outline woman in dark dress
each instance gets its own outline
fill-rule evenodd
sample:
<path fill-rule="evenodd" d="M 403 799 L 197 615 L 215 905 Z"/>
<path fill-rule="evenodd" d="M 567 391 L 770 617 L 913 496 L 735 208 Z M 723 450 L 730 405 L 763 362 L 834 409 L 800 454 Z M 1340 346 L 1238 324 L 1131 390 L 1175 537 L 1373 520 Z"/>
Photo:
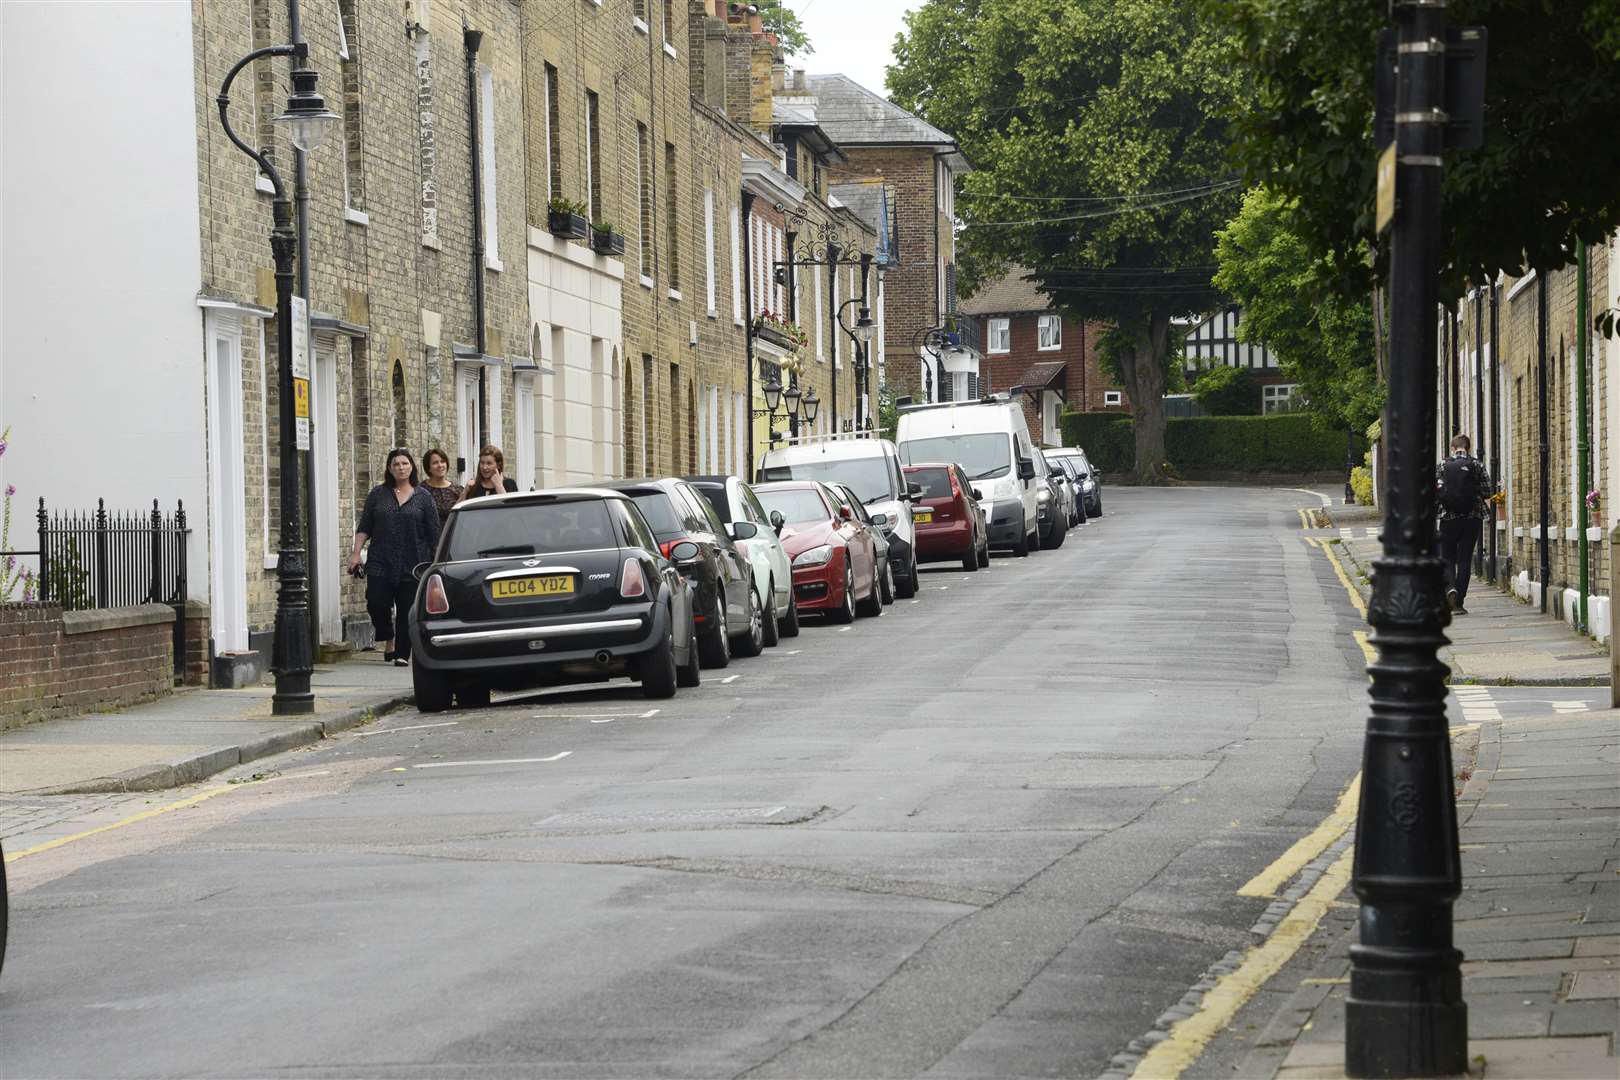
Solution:
<path fill-rule="evenodd" d="M 449 459 L 443 450 L 436 447 L 424 453 L 423 466 L 427 474 L 424 486 L 438 509 L 440 526 L 442 527 L 454 505 L 460 500 L 464 490 L 462 486 L 451 483 L 448 479 Z"/>
<path fill-rule="evenodd" d="M 358 576 L 362 568 L 361 549 L 370 541 L 370 550 L 363 569 L 367 582 L 367 605 L 377 640 L 383 645 L 385 661 L 408 667 L 410 656 L 409 620 L 417 585 L 413 568 L 431 560 L 440 533 L 439 513 L 427 490 L 419 486 L 415 462 L 407 449 L 390 450 L 385 469 L 386 479 L 367 495 L 348 564 L 350 573 Z"/>
<path fill-rule="evenodd" d="M 507 492 L 515 492 L 519 490 L 516 481 L 504 476 L 504 455 L 498 446 L 487 445 L 481 450 L 477 468 L 469 478 L 461 498 L 465 500 Z"/>

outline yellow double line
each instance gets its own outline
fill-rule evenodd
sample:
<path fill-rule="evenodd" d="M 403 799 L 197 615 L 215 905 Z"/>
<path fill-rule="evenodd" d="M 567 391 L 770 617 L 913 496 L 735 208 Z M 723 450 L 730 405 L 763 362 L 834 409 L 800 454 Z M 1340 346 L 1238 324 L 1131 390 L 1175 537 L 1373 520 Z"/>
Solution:
<path fill-rule="evenodd" d="M 223 785 L 208 788 L 193 795 L 96 828 L 61 837 L 18 851 L 5 853 L 4 862 L 9 864 L 25 857 L 45 852 L 88 837 L 125 827 L 175 811 L 193 806 L 233 789 L 232 785 Z"/>

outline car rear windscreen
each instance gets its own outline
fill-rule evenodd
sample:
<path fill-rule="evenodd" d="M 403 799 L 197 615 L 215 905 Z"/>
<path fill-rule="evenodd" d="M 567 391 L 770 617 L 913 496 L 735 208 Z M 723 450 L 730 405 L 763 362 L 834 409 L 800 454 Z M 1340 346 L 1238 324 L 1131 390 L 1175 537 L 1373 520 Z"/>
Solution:
<path fill-rule="evenodd" d="M 952 497 L 948 470 L 941 468 L 918 468 L 907 469 L 905 474 L 908 482 L 918 484 L 923 490 L 923 498 L 935 499 Z"/>
<path fill-rule="evenodd" d="M 778 510 L 788 524 L 827 520 L 830 513 L 818 492 L 808 489 L 797 488 L 772 491 L 756 489 L 756 495 L 768 514 Z"/>
<path fill-rule="evenodd" d="M 553 502 L 506 502 L 490 506 L 457 510 L 450 518 L 442 555 L 445 560 L 463 560 L 510 555 L 542 554 L 619 547 L 619 540 L 604 502 L 600 499 L 581 499 Z"/>
<path fill-rule="evenodd" d="M 683 522 L 684 518 L 672 501 L 671 496 L 663 491 L 645 492 L 630 495 L 642 513 L 658 539 L 663 540 L 672 535 L 683 535 L 687 530 Z"/>
<path fill-rule="evenodd" d="M 1005 475 L 1010 472 L 1012 464 L 1011 436 L 1004 433 L 951 435 L 911 440 L 900 444 L 899 453 L 904 463 L 949 461 L 958 464 L 970 480 L 988 479 Z"/>
<path fill-rule="evenodd" d="M 868 457 L 839 459 L 821 458 L 812 461 L 765 466 L 761 471 L 761 481 L 814 480 L 829 483 L 843 483 L 853 489 L 864 503 L 894 498 L 888 463 L 882 455 Z"/>
<path fill-rule="evenodd" d="M 704 496 L 715 510 L 723 524 L 730 524 L 732 520 L 728 498 L 724 487 L 705 484 L 692 484 Z"/>

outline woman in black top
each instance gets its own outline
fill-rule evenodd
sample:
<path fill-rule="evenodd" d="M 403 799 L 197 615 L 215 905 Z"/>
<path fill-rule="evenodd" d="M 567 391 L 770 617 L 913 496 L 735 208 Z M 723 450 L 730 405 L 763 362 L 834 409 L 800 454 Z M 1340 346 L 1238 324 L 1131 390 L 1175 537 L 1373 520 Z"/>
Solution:
<path fill-rule="evenodd" d="M 363 568 L 367 581 L 367 605 L 377 640 L 383 645 L 385 661 L 408 667 L 410 655 L 409 620 L 416 590 L 415 566 L 431 560 L 440 533 L 439 513 L 427 491 L 418 485 L 416 466 L 410 453 L 402 448 L 390 451 L 385 470 L 387 478 L 367 495 L 348 564 L 351 575 L 361 574 L 361 549 L 370 541 L 370 551 Z"/>
<path fill-rule="evenodd" d="M 487 445 L 481 450 L 478 465 L 474 473 L 468 477 L 461 499 L 465 500 L 507 492 L 517 492 L 518 488 L 517 482 L 504 476 L 504 455 L 498 446 Z"/>
<path fill-rule="evenodd" d="M 443 450 L 436 447 L 424 453 L 423 466 L 427 473 L 424 485 L 438 510 L 441 529 L 452 508 L 462 497 L 463 487 L 448 481 L 449 459 Z"/>

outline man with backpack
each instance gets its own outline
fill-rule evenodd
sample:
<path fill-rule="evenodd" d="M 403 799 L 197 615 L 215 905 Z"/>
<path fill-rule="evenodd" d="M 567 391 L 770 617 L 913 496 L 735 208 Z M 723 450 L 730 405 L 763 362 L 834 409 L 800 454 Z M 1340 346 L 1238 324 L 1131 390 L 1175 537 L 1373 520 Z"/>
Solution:
<path fill-rule="evenodd" d="M 1471 563 L 1475 546 L 1479 542 L 1487 497 L 1493 491 L 1488 471 L 1482 463 L 1470 455 L 1471 443 L 1468 435 L 1458 434 L 1450 441 L 1451 456 L 1441 463 L 1437 471 L 1437 485 L 1440 510 L 1439 530 L 1440 550 L 1448 582 L 1447 599 L 1454 614 L 1467 614 L 1464 604 L 1471 574 Z"/>

